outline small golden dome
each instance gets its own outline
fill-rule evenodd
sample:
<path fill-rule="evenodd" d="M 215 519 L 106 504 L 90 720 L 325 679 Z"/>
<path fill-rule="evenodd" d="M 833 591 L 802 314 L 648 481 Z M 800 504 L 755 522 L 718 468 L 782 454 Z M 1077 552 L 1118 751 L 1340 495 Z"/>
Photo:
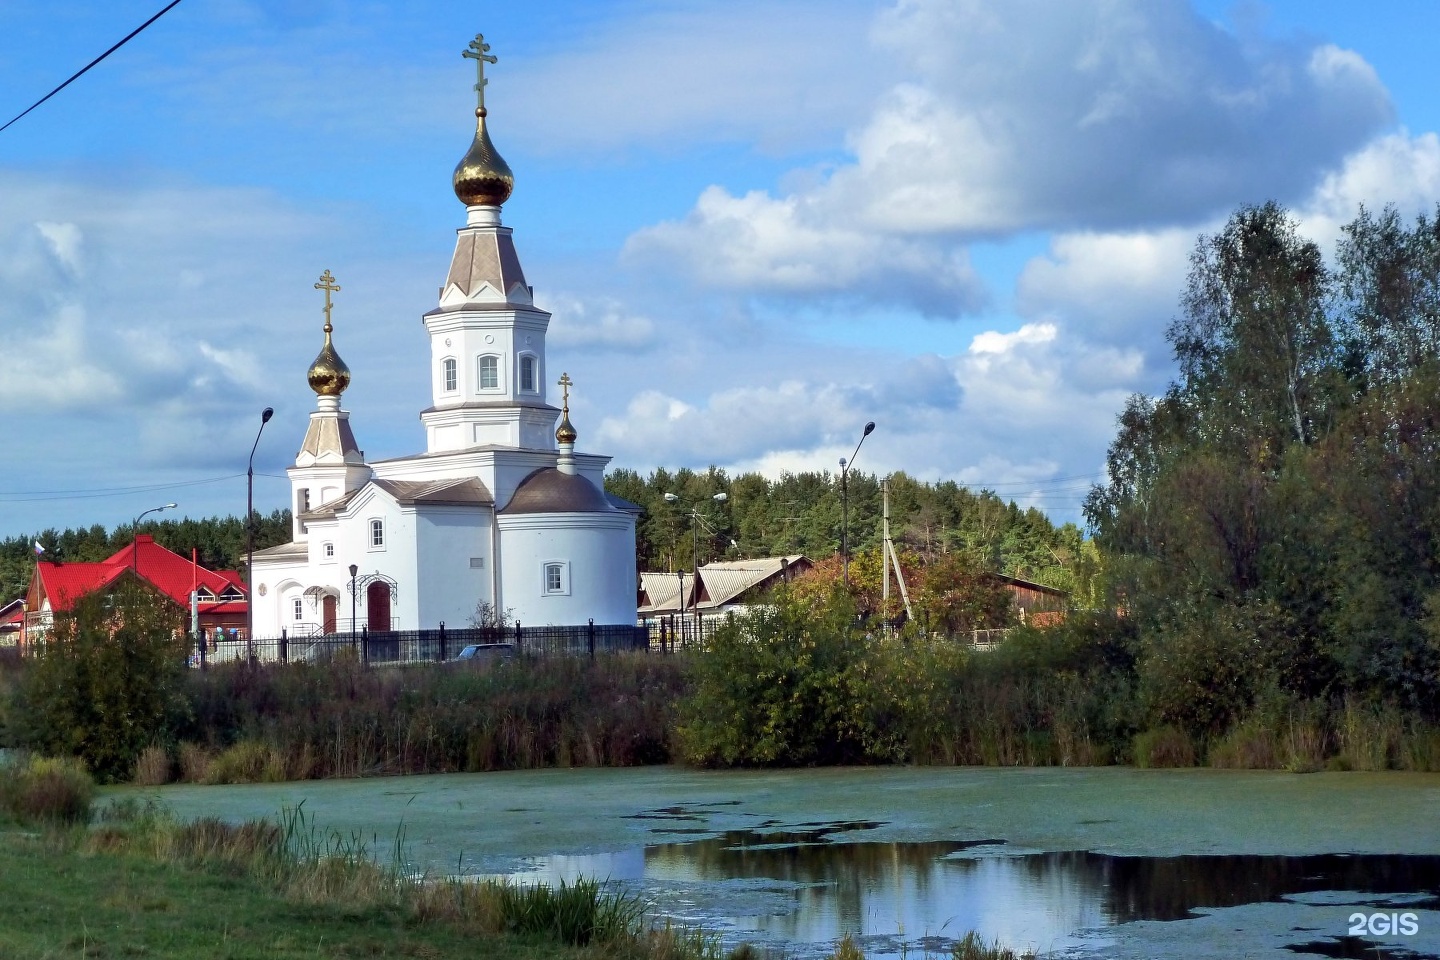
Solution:
<path fill-rule="evenodd" d="M 485 205 L 500 206 L 510 197 L 514 184 L 513 173 L 494 147 L 485 124 L 486 111 L 483 106 L 477 109 L 477 129 L 471 146 L 454 171 L 453 184 L 456 195 L 467 206 Z"/>
<path fill-rule="evenodd" d="M 569 420 L 567 414 L 562 419 L 558 426 L 555 434 L 557 442 L 564 444 L 574 444 L 579 435 Z"/>
<path fill-rule="evenodd" d="M 335 350 L 331 338 L 332 327 L 328 322 L 325 327 L 325 341 L 322 349 L 308 370 L 307 379 L 312 390 L 319 396 L 339 396 L 348 386 L 351 380 L 351 372 Z"/>
<path fill-rule="evenodd" d="M 574 383 L 565 371 L 557 384 L 563 388 L 562 418 L 557 427 L 555 435 L 558 443 L 563 444 L 574 444 L 579 434 L 569 420 L 568 399 L 568 390 Z"/>
<path fill-rule="evenodd" d="M 307 379 L 313 391 L 319 396 L 340 396 L 352 380 L 350 370 L 335 350 L 332 341 L 333 326 L 331 322 L 331 295 L 341 289 L 327 268 L 315 285 L 316 289 L 323 290 L 325 295 L 324 311 L 325 321 L 323 328 L 325 339 L 322 349 L 308 370 Z"/>

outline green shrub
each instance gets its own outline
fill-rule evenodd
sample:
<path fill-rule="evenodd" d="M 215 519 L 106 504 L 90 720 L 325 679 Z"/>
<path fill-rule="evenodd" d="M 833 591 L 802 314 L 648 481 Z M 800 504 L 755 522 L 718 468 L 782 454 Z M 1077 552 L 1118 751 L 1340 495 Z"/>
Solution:
<path fill-rule="evenodd" d="M 90 820 L 95 790 L 94 781 L 79 761 L 69 758 L 52 758 L 31 757 L 27 762 L 0 766 L 0 812 L 18 822 L 28 824 L 83 824 Z"/>
<path fill-rule="evenodd" d="M 1193 767 L 1196 762 L 1196 751 L 1194 743 L 1186 732 L 1176 727 L 1167 726 L 1137 734 L 1133 743 L 1133 763 L 1138 768 L 1151 768 Z"/>
<path fill-rule="evenodd" d="M 893 754 L 898 737 L 881 726 L 874 677 L 878 645 L 863 633 L 848 595 L 836 589 L 821 602 L 805 602 L 782 590 L 767 604 L 729 622 L 715 633 L 694 665 L 694 693 L 684 705 L 679 732 L 686 759 L 702 765 L 806 765 L 866 762 Z"/>
<path fill-rule="evenodd" d="M 165 738 L 187 708 L 180 692 L 188 643 L 182 631 L 180 608 L 139 582 L 123 577 L 107 595 L 97 592 L 80 598 L 71 611 L 56 614 L 52 634 L 23 672 L 11 717 L 17 739 L 24 745 L 45 755 L 79 757 L 101 782 L 129 780 L 136 759 L 144 748 Z"/>

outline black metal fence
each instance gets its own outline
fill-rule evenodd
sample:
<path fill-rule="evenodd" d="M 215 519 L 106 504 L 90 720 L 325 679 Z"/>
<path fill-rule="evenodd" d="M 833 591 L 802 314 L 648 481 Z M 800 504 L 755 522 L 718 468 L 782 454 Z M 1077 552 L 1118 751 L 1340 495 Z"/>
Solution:
<path fill-rule="evenodd" d="M 468 645 L 491 645 L 492 650 L 526 656 L 591 656 L 601 653 L 650 649 L 650 637 L 646 628 L 628 625 L 597 625 L 592 622 L 585 625 L 526 627 L 519 624 L 503 627 L 450 629 L 441 624 L 437 629 L 372 632 L 364 628 L 357 633 L 340 633 L 290 638 L 283 630 L 280 637 L 233 641 L 220 636 L 199 639 L 190 661 L 201 669 L 213 664 L 239 661 L 266 663 L 324 662 L 340 658 L 352 658 L 366 665 L 393 665 L 455 661 Z"/>

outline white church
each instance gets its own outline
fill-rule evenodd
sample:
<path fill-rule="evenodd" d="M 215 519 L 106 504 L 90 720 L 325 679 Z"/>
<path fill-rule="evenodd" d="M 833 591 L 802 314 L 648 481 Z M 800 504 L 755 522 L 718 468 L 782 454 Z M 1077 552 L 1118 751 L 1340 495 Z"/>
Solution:
<path fill-rule="evenodd" d="M 536 307 L 500 209 L 513 190 L 513 174 L 496 151 L 486 128 L 484 64 L 497 62 L 479 35 L 464 55 L 477 61 L 479 76 L 475 139 L 453 174 L 454 191 L 467 210 L 437 307 L 422 316 L 431 343 L 432 404 L 420 413 L 426 440 L 424 453 L 367 463 L 340 400 L 352 376 L 332 344 L 331 293 L 339 289 L 328 270 L 315 286 L 325 292 L 324 345 L 307 375 L 318 400 L 289 476 L 292 488 L 293 542 L 256 552 L 251 576 L 254 637 L 305 636 L 365 628 L 372 632 L 469 626 L 481 605 L 524 625 L 630 625 L 636 622 L 635 528 L 640 507 L 604 492 L 603 473 L 610 457 L 575 451 L 576 431 L 568 417 L 569 376 L 560 376 L 561 408 L 548 403 L 545 339 L 550 315 Z"/>

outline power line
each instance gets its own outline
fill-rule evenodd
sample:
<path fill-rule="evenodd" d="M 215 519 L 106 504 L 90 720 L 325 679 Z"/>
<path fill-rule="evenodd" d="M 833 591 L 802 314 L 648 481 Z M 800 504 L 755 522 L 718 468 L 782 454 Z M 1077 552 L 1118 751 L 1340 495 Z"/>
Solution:
<path fill-rule="evenodd" d="M 38 107 L 102 61 L 157 20 L 181 1 L 173 0 L 169 4 L 118 42 L 21 113 L 0 127 L 0 133 Z"/>
<path fill-rule="evenodd" d="M 7 493 L 0 492 L 0 503 L 13 502 L 34 502 L 106 498 L 216 483 L 245 476 L 243 473 L 188 481 L 184 481 L 128 487 L 102 488 L 62 491 L 13 492 Z"/>

